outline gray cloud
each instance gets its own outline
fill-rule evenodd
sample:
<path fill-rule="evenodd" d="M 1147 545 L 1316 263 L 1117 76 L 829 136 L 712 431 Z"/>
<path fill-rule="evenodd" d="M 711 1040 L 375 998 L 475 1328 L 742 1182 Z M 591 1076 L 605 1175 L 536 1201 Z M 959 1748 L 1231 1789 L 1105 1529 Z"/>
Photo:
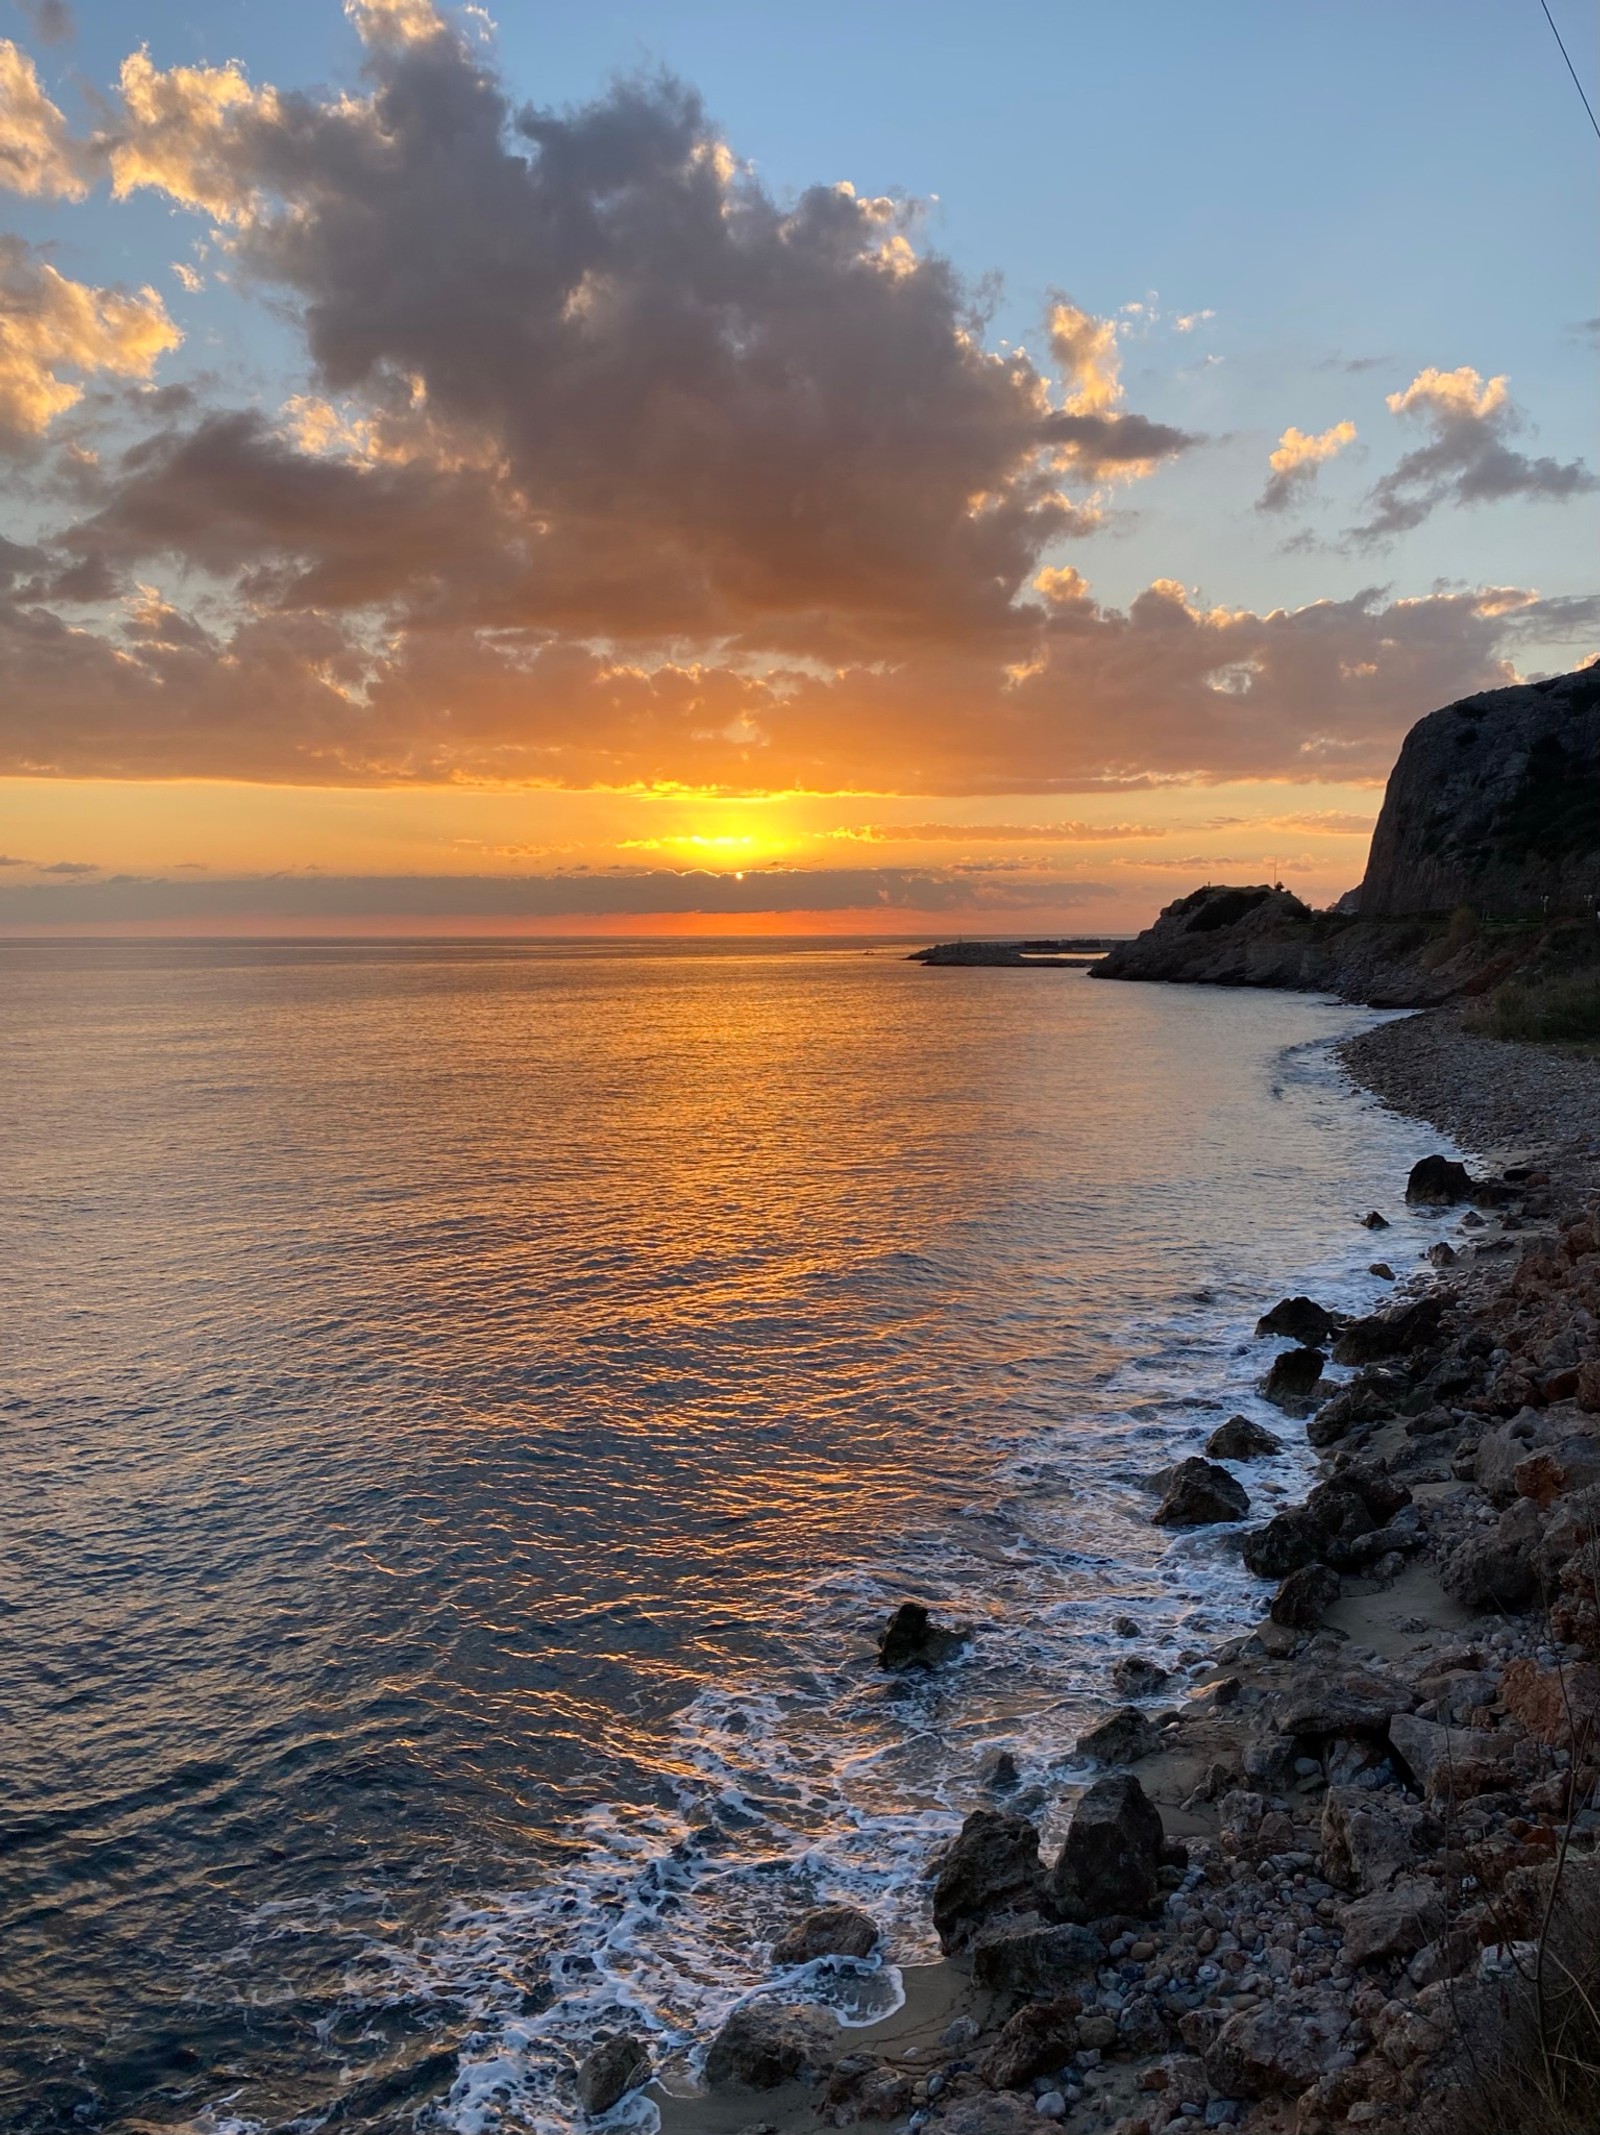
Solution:
<path fill-rule="evenodd" d="M 48 45 L 61 45 L 73 41 L 77 34 L 73 12 L 66 0 L 19 0 L 19 4 L 39 40 Z"/>
<path fill-rule="evenodd" d="M 1580 462 L 1560 463 L 1547 456 L 1533 459 L 1513 449 L 1506 440 L 1521 426 L 1521 417 L 1509 398 L 1504 376 L 1485 380 L 1465 365 L 1452 372 L 1426 369 L 1403 391 L 1387 396 L 1390 411 L 1424 425 L 1429 440 L 1408 454 L 1372 488 L 1368 501 L 1370 518 L 1350 530 L 1350 538 L 1359 547 L 1377 546 L 1420 525 L 1440 506 L 1495 502 L 1518 497 L 1560 502 L 1596 488 L 1596 477 Z"/>

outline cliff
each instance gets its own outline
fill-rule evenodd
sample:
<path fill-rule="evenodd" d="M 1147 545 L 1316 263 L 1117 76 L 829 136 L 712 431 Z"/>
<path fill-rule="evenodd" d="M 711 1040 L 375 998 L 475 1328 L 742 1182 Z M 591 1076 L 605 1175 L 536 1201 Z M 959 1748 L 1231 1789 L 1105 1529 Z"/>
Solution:
<path fill-rule="evenodd" d="M 1539 683 L 1482 693 L 1427 716 L 1408 735 L 1388 785 L 1361 890 L 1328 913 L 1314 911 L 1288 892 L 1263 886 L 1203 888 L 1175 901 L 1136 939 L 1113 950 L 1094 968 L 1095 977 L 1329 991 L 1378 1006 L 1426 1006 L 1489 990 L 1515 975 L 1592 968 L 1600 942 L 1600 669 L 1599 665 Z"/>
<path fill-rule="evenodd" d="M 1423 718 L 1408 734 L 1387 788 L 1358 902 L 1365 919 L 1471 907 L 1487 918 L 1519 918 L 1543 913 L 1592 911 L 1600 890 L 1600 665 L 1542 682 L 1472 696 Z"/>

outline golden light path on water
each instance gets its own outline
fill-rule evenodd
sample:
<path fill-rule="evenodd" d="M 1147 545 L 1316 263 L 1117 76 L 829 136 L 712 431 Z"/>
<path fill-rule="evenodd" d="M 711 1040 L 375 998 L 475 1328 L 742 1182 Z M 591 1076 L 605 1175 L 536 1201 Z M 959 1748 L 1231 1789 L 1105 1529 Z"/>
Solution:
<path fill-rule="evenodd" d="M 931 1843 L 977 1800 L 983 1755 L 1008 1744 L 1047 1828 L 1072 1797 L 1072 1739 L 1108 1694 L 1115 1615 L 1133 1613 L 1150 1654 L 1177 1668 L 1260 1603 L 1219 1537 L 1158 1535 L 1142 1478 L 1256 1397 L 1255 1315 L 1287 1286 L 1354 1304 L 1375 1291 L 1356 1214 L 1384 1201 L 1430 1137 L 1344 1091 L 1324 1047 L 1364 1015 L 1307 998 L 1096 984 L 1073 972 L 927 971 L 888 953 L 452 945 L 5 945 L 0 1124 L 12 1161 L 4 1204 L 3 1706 L 10 1715 L 0 2118 L 31 2135 L 152 2114 L 208 2127 L 391 2126 L 426 2100 L 458 2130 L 571 2127 L 571 2068 L 593 2030 L 627 2020 L 685 2071 L 733 2000 L 764 1983 L 774 1934 L 806 1902 L 848 1896 L 886 1923 L 890 1963 L 853 1989 L 859 2014 L 894 1996 L 897 1965 L 929 1952 L 922 1871 Z M 910 1593 L 976 1626 L 969 1655 L 939 1680 L 894 1687 L 871 1664 L 877 1626 Z M 1296 1458 L 1245 1472 L 1260 1505 L 1299 1480 Z M 1410 1255 L 1438 1232 L 1415 1221 L 1388 1248 Z"/>

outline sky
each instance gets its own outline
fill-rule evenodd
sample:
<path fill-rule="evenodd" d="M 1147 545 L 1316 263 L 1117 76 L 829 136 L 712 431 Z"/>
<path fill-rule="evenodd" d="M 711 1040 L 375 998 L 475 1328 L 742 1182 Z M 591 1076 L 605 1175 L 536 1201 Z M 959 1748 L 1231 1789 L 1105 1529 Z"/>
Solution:
<path fill-rule="evenodd" d="M 1469 691 L 1570 668 L 1596 656 L 1596 138 L 1537 0 L 1272 0 L 1106 7 L 895 0 L 823 16 L 746 0 L 436 7 L 433 0 L 0 0 L 0 932 L 1065 933 L 1128 931 L 1202 880 L 1281 880 L 1318 904 L 1353 886 L 1399 740 L 1420 715 Z M 1591 100 L 1599 61 L 1592 10 L 1551 2 Z"/>

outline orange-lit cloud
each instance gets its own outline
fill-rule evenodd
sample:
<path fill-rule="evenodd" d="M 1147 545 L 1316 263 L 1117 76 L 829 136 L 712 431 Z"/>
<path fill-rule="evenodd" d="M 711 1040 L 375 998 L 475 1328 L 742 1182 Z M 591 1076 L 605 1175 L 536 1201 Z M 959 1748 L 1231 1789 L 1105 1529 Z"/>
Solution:
<path fill-rule="evenodd" d="M 63 114 L 42 89 L 33 60 L 13 42 L 0 39 L 0 184 L 25 196 L 79 200 L 89 187 Z"/>
<path fill-rule="evenodd" d="M 1320 467 L 1354 441 L 1357 435 L 1355 423 L 1343 419 L 1317 435 L 1307 434 L 1292 425 L 1283 432 L 1280 441 L 1269 457 L 1270 476 L 1256 507 L 1264 511 L 1283 511 L 1307 494 Z"/>
<path fill-rule="evenodd" d="M 55 417 L 77 404 L 84 394 L 80 376 L 100 372 L 127 377 L 147 377 L 159 356 L 177 345 L 180 337 L 156 292 L 147 288 L 133 294 L 93 288 L 66 278 L 17 238 L 0 236 L 0 443 L 40 437 Z"/>

